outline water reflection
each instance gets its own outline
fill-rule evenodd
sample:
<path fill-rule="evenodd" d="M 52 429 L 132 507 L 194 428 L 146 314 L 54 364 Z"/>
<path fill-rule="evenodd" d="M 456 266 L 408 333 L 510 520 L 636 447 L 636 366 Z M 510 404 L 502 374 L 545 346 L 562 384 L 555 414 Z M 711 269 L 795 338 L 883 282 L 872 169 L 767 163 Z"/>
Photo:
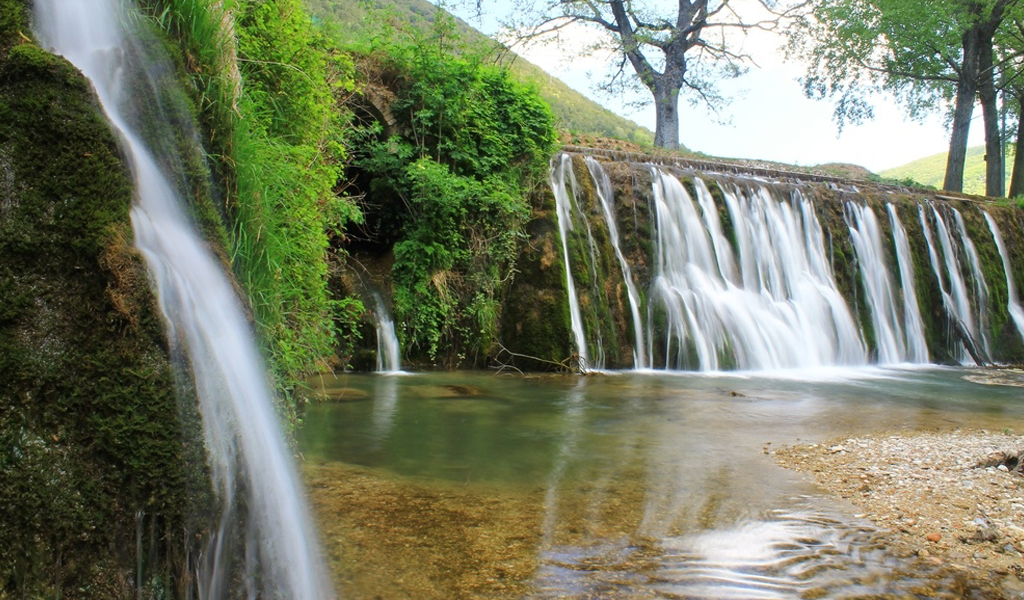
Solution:
<path fill-rule="evenodd" d="M 413 514 L 420 552 L 383 552 L 380 565 L 338 563 L 347 583 L 347 598 L 431 598 L 504 595 L 512 581 L 523 586 L 514 598 L 847 598 L 909 593 L 923 585 L 921 565 L 888 555 L 876 532 L 853 517 L 853 508 L 818 492 L 806 478 L 777 467 L 764 450 L 774 446 L 891 429 L 959 426 L 1001 428 L 1021 423 L 1024 408 L 1014 387 L 972 383 L 979 374 L 959 369 L 899 369 L 827 378 L 624 374 L 590 377 L 501 378 L 471 373 L 413 375 L 401 378 L 348 376 L 344 384 L 350 399 L 361 389 L 371 402 L 325 402 L 311 407 L 298 443 L 311 463 L 358 465 L 360 476 L 406 492 L 391 494 L 365 513 L 401 525 L 399 514 Z M 374 584 L 394 571 L 438 570 L 427 590 Z M 954 584 L 935 574 L 928 576 L 929 598 L 953 594 Z M 467 574 L 446 563 L 454 556 L 473 556 Z M 359 492 L 346 502 L 374 504 L 372 493 Z M 456 522 L 475 536 L 451 541 Z M 371 529 L 374 523 L 353 521 L 345 527 Z M 487 547 L 490 539 L 505 539 L 500 550 Z M 515 540 L 516 557 L 509 557 L 509 540 Z M 376 579 L 360 572 L 379 569 Z"/>
<path fill-rule="evenodd" d="M 375 380 L 373 395 L 372 422 L 372 440 L 378 444 L 388 439 L 392 430 L 399 401 L 398 378 L 394 376 L 377 376 Z"/>
<path fill-rule="evenodd" d="M 582 377 L 566 394 L 561 430 L 564 432 L 548 479 L 544 501 L 544 511 L 542 543 L 545 550 L 553 544 L 555 531 L 558 521 L 558 504 L 559 488 L 562 484 L 571 461 L 578 452 L 578 444 L 582 433 L 585 406 L 585 387 L 588 381 Z"/>

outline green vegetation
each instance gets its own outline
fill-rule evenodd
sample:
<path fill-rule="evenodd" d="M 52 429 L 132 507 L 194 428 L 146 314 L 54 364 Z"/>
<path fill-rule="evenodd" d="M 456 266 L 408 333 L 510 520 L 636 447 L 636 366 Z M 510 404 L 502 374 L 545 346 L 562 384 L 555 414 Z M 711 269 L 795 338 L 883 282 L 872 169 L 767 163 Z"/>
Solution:
<path fill-rule="evenodd" d="M 0 482 L 0 598 L 121 599 L 135 595 L 133 552 L 137 531 L 153 551 L 138 560 L 144 570 L 138 585 L 150 597 L 167 597 L 180 573 L 172 565 L 184 565 L 185 544 L 159 541 L 180 538 L 189 501 L 184 491 L 190 469 L 202 470 L 204 462 L 184 460 L 188 439 L 182 423 L 163 331 L 141 258 L 130 246 L 129 210 L 133 194 L 130 174 L 88 83 L 72 65 L 20 37 L 28 30 L 21 0 L 0 0 L 0 257 Z"/>
<path fill-rule="evenodd" d="M 901 180 L 911 180 L 923 186 L 941 189 L 946 165 L 947 153 L 943 152 L 916 160 L 904 165 L 882 171 L 880 175 L 885 178 Z M 984 195 L 986 187 L 985 166 L 985 150 L 983 146 L 970 147 L 967 152 L 963 179 L 964 187 L 963 191 L 969 194 Z M 1013 146 L 1008 146 L 1007 151 L 1007 161 L 1009 165 L 1015 154 Z M 1010 173 L 1006 172 L 1006 180 L 1008 186 Z"/>
<path fill-rule="evenodd" d="M 551 106 L 558 128 L 573 134 L 594 135 L 624 140 L 644 146 L 653 144 L 654 135 L 650 130 L 615 114 L 577 92 L 539 67 L 504 49 L 463 21 L 455 19 L 457 32 L 469 44 L 475 46 L 488 46 L 494 49 L 502 62 L 510 67 L 514 78 L 537 87 L 540 97 Z M 438 15 L 451 19 L 445 11 L 424 0 L 305 0 L 311 12 L 325 21 L 335 23 L 348 39 L 355 38 L 373 29 L 374 25 L 386 19 L 398 27 L 414 24 L 429 31 Z"/>
<path fill-rule="evenodd" d="M 487 355 L 497 334 L 500 293 L 511 278 L 523 228 L 529 215 L 527 196 L 532 186 L 543 181 L 555 140 L 552 114 L 534 89 L 513 81 L 507 70 L 487 63 L 485 54 L 462 45 L 451 18 L 437 18 L 429 32 L 413 27 L 402 30 L 387 28 L 364 45 L 365 62 L 375 64 L 381 79 L 389 82 L 394 96 L 390 109 L 397 121 L 394 132 L 386 133 L 377 121 L 359 131 L 353 163 L 376 206 L 367 216 L 381 231 L 394 232 L 394 303 L 405 353 L 453 367 L 471 357 L 475 362 Z"/>
<path fill-rule="evenodd" d="M 965 158 L 975 102 L 982 106 L 986 151 L 990 158 L 985 164 L 986 195 L 1001 196 L 1002 161 L 998 103 L 999 86 L 1012 86 L 1020 68 L 1000 57 L 1018 55 L 1024 42 L 1018 26 L 1024 6 L 1015 0 L 934 0 L 925 11 L 915 0 L 825 0 L 806 4 L 807 8 L 789 29 L 789 53 L 808 64 L 803 82 L 807 96 L 834 101 L 836 120 L 856 122 L 872 117 L 879 90 L 891 93 L 904 105 L 909 116 L 916 118 L 937 112 L 949 112 L 951 135 L 949 159 L 940 188 L 950 191 L 966 191 Z"/>
<path fill-rule="evenodd" d="M 337 327 L 349 327 L 354 314 L 350 300 L 331 300 L 327 293 L 327 235 L 362 217 L 352 202 L 334 193 L 345 157 L 343 142 L 347 116 L 336 109 L 336 95 L 349 92 L 353 84 L 352 64 L 345 55 L 332 52 L 298 0 L 214 2 L 207 0 L 150 0 L 148 6 L 157 23 L 180 43 L 190 83 L 213 156 L 224 203 L 222 210 L 231 239 L 228 253 L 232 267 L 251 301 L 258 333 L 282 390 L 287 391 L 301 377 L 324 367 L 335 346 Z"/>

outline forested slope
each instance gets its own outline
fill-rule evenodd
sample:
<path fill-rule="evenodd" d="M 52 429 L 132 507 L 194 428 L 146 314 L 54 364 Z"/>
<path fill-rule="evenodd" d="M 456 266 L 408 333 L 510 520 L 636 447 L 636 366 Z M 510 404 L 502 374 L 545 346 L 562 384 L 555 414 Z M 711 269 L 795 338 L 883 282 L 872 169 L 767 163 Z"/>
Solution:
<path fill-rule="evenodd" d="M 566 132 L 620 139 L 647 146 L 653 143 L 653 132 L 615 114 L 571 88 L 560 80 L 551 76 L 539 67 L 509 52 L 505 57 L 517 79 L 537 85 L 542 98 L 549 104 L 557 120 L 557 126 Z M 425 0 L 377 0 L 370 4 L 357 0 L 304 0 L 311 12 L 319 18 L 334 23 L 342 29 L 341 36 L 353 39 L 363 34 L 389 16 L 397 22 L 421 23 L 428 27 L 432 24 L 439 9 Z M 498 45 L 463 21 L 457 20 L 459 33 L 471 44 Z"/>

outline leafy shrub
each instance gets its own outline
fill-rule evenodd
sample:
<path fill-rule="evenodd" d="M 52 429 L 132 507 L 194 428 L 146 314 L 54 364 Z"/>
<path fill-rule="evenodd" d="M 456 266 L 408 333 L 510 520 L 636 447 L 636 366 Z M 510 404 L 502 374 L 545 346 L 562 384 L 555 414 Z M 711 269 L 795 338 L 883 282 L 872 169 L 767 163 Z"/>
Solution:
<path fill-rule="evenodd" d="M 334 52 L 306 13 L 300 0 L 236 0 L 228 8 L 213 0 L 148 0 L 146 4 L 159 25 L 180 43 L 214 164 L 224 201 L 222 211 L 231 235 L 229 254 L 233 270 L 247 294 L 254 313 L 259 336 L 281 389 L 287 391 L 297 379 L 322 367 L 334 351 L 338 315 L 351 315 L 351 311 L 338 311 L 327 294 L 327 233 L 362 217 L 354 203 L 334 193 L 345 157 L 346 116 L 337 109 L 337 96 L 352 91 L 353 67 L 346 54 Z"/>
<path fill-rule="evenodd" d="M 454 367 L 471 355 L 487 354 L 496 334 L 500 293 L 513 274 L 518 244 L 529 212 L 526 197 L 532 185 L 544 179 L 548 160 L 556 140 L 552 113 L 533 88 L 515 82 L 506 70 L 487 62 L 487 54 L 461 45 L 452 19 L 438 17 L 429 31 L 388 29 L 363 48 L 369 62 L 375 63 L 396 95 L 390 109 L 399 122 L 395 132 L 385 136 L 379 122 L 362 129 L 352 162 L 370 182 L 368 186 L 379 231 L 394 236 L 394 304 L 406 353 L 424 355 L 430 360 Z"/>

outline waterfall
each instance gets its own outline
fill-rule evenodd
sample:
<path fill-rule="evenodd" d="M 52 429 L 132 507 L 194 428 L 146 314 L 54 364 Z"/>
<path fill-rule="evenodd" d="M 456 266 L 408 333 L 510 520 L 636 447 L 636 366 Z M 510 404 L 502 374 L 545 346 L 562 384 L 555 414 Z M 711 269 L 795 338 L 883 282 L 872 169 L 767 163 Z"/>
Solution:
<path fill-rule="evenodd" d="M 128 86 L 125 78 L 139 76 L 146 81 L 145 65 L 135 64 L 143 53 L 132 34 L 123 27 L 133 21 L 123 0 L 36 0 L 36 25 L 40 40 L 75 64 L 92 82 L 110 122 L 119 133 L 134 174 L 137 200 L 131 211 L 136 246 L 146 259 L 171 342 L 187 350 L 200 404 L 209 468 L 223 513 L 220 528 L 211 535 L 199 575 L 199 596 L 205 600 L 240 596 L 302 600 L 326 600 L 334 597 L 305 504 L 298 476 L 275 413 L 274 400 L 242 308 L 223 269 L 206 248 L 189 221 L 177 192 L 131 124 L 137 120 L 138 108 L 159 106 L 157 97 L 140 98 L 140 86 Z M 234 521 L 244 514 L 247 526 L 244 571 L 232 568 Z M 238 584 L 238 574 L 244 574 L 244 590 L 227 589 Z"/>
<path fill-rule="evenodd" d="M 634 337 L 634 368 L 643 369 L 648 368 L 645 348 L 639 295 L 633 281 L 631 269 L 620 247 L 618 230 L 612 205 L 613 192 L 610 180 L 598 161 L 588 156 L 585 161 L 596 187 L 596 193 L 601 203 L 602 210 L 606 220 L 613 249 L 619 263 L 626 287 L 633 321 Z"/>
<path fill-rule="evenodd" d="M 738 259 L 726 241 L 706 185 L 697 179 L 696 190 L 707 197 L 695 203 L 678 178 L 664 169 L 654 167 L 653 171 L 656 224 L 655 275 L 650 299 L 664 312 L 667 332 L 665 352 L 666 368 L 712 370 L 725 368 L 766 369 L 867 364 L 867 351 L 849 308 L 839 292 L 824 250 L 824 235 L 810 203 L 795 190 L 789 198 L 773 196 L 766 186 L 753 182 L 749 187 L 720 185 L 735 234 Z"/>
<path fill-rule="evenodd" d="M 992 234 L 1002 261 L 1007 282 L 1007 309 L 1019 333 L 1024 339 L 1024 310 L 1019 302 L 1008 253 L 1003 239 L 997 224 L 988 212 L 983 212 L 985 219 Z"/>
<path fill-rule="evenodd" d="M 929 258 L 935 275 L 939 283 L 943 304 L 955 334 L 959 339 L 956 345 L 958 352 L 957 360 L 962 364 L 977 363 L 983 358 L 977 345 L 978 334 L 968 293 L 955 252 L 950 233 L 938 209 L 933 205 L 931 211 L 936 223 L 936 232 L 943 252 L 945 271 L 941 266 L 928 219 L 922 204 L 919 208 L 919 217 L 928 246 Z"/>
<path fill-rule="evenodd" d="M 906 347 L 898 313 L 895 293 L 889 269 L 886 263 L 879 222 L 871 206 L 848 203 L 846 207 L 850 221 L 849 226 L 851 237 L 860 267 L 860 271 L 872 320 L 879 363 L 884 364 L 900 363 L 906 361 Z"/>
<path fill-rule="evenodd" d="M 373 312 L 377 337 L 377 353 L 376 366 L 378 372 L 385 372 L 396 373 L 401 371 L 401 361 L 400 348 L 393 321 L 380 294 L 374 291 L 375 308 Z"/>
<path fill-rule="evenodd" d="M 918 303 L 915 282 L 915 276 L 909 243 L 906 232 L 893 204 L 889 203 L 887 207 L 896 250 L 896 256 L 900 274 L 902 300 L 907 352 L 906 360 L 913 363 L 927 363 L 929 359 L 929 354 L 925 337 L 923 322 Z"/>
<path fill-rule="evenodd" d="M 603 365 L 601 334 L 615 343 L 627 337 L 632 316 L 633 368 L 704 371 L 802 369 L 839 366 L 927 364 L 935 357 L 965 364 L 984 364 L 1010 355 L 995 343 L 989 305 L 991 296 L 981 260 L 996 253 L 971 238 L 984 215 L 1004 263 L 1009 285 L 1008 313 L 1024 338 L 1024 311 L 1012 282 L 1008 256 L 994 219 L 972 203 L 932 199 L 893 189 L 890 201 L 859 199 L 853 189 L 743 175 L 707 172 L 703 163 L 688 166 L 625 162 L 612 170 L 604 160 L 563 153 L 552 161 L 550 184 L 555 195 L 573 337 L 581 356 Z M 903 202 L 916 207 L 921 229 L 906 230 L 899 213 Z M 611 368 L 629 367 L 628 344 L 608 353 Z M 624 239 L 620 228 L 629 213 L 636 226 Z M 925 330 L 944 314 L 946 332 Z M 935 336 L 946 341 L 947 347 L 929 346 Z M 590 179 L 573 173 L 585 163 Z"/>
<path fill-rule="evenodd" d="M 569 248 L 569 233 L 575 229 L 573 214 L 578 211 L 576 204 L 577 183 L 572 168 L 571 156 L 563 153 L 553 158 L 550 173 L 550 182 L 556 201 L 556 211 L 563 253 L 566 283 L 570 308 L 571 327 L 580 361 L 584 368 L 592 366 L 590 358 L 588 341 L 584 329 L 579 302 L 571 267 Z M 588 243 L 592 244 L 588 227 Z"/>
<path fill-rule="evenodd" d="M 988 287 L 984 277 L 979 256 L 973 241 L 969 238 L 962 214 L 955 208 L 951 208 L 958 230 L 962 248 L 967 257 L 972 280 L 974 284 L 977 321 L 977 332 L 982 341 L 986 357 L 991 355 L 991 348 L 988 335 Z"/>

